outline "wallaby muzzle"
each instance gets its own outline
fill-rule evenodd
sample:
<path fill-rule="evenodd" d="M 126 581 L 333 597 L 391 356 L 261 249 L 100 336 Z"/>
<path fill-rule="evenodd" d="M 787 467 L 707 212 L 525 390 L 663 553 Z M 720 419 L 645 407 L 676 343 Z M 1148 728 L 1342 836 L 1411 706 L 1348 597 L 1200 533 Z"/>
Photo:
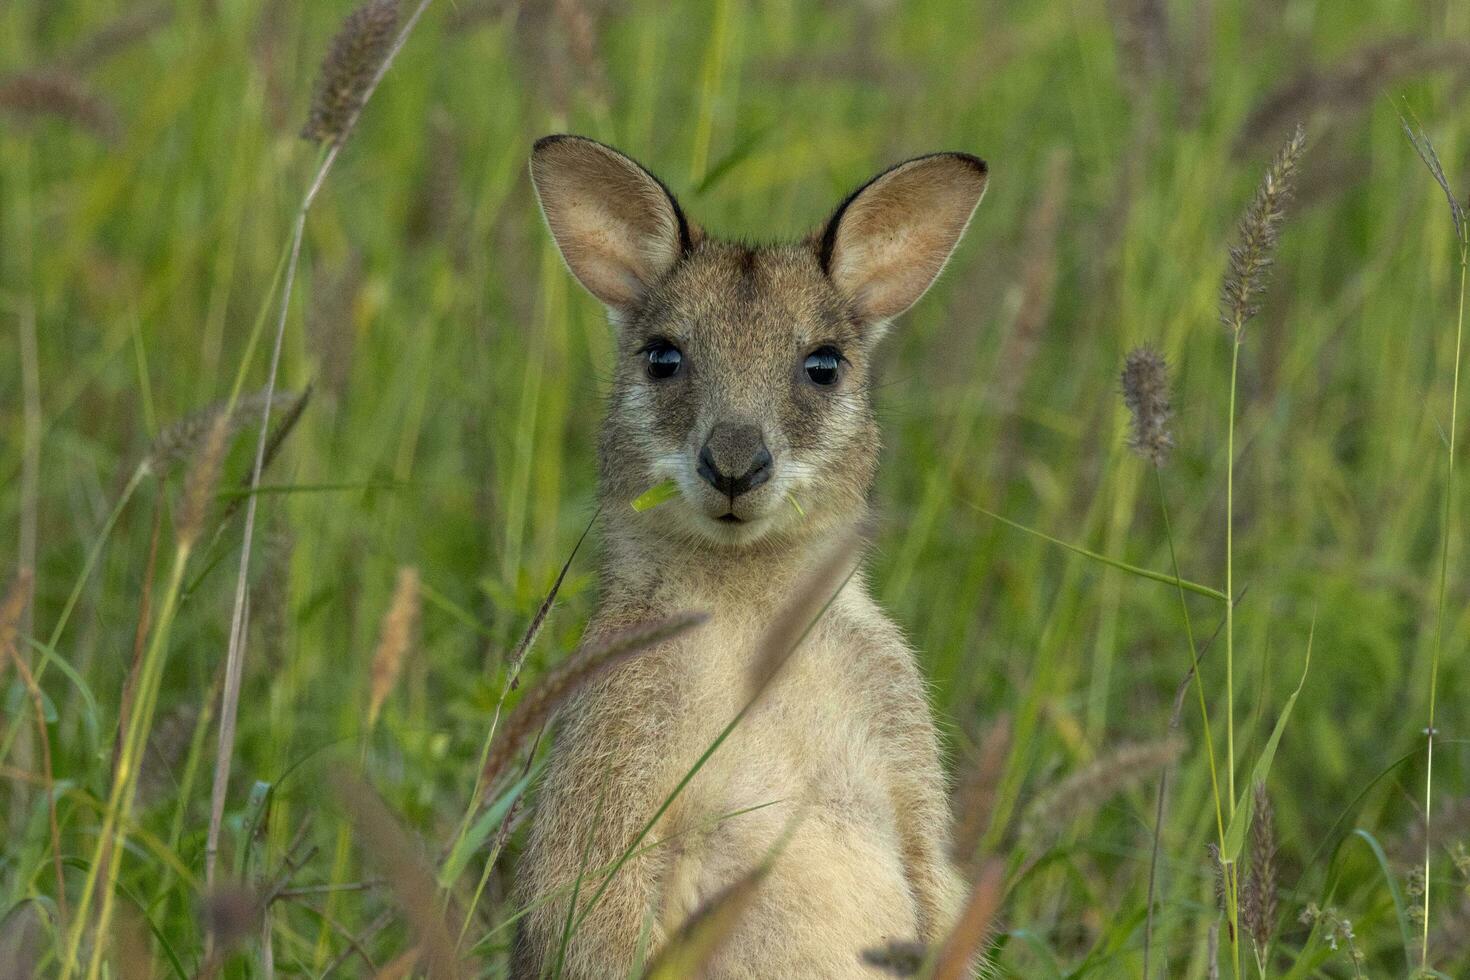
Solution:
<path fill-rule="evenodd" d="M 720 423 L 714 426 L 698 456 L 697 471 L 701 478 L 731 500 L 767 482 L 775 472 L 773 459 L 764 442 L 761 430 L 757 425 Z"/>

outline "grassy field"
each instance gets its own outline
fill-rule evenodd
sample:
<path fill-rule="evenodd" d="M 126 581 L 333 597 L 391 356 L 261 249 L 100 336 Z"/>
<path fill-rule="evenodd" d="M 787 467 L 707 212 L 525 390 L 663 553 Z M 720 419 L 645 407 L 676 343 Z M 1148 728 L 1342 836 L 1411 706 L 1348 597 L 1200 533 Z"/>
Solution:
<path fill-rule="evenodd" d="M 1161 3 L 716 0 L 671 12 L 655 0 L 440 1 L 429 5 L 344 145 L 306 220 L 275 383 L 310 396 L 255 493 L 238 716 L 213 890 L 205 857 L 248 483 L 282 293 L 276 275 L 321 150 L 301 138 L 321 57 L 351 2 L 16 2 L 0 5 L 0 596 L 0 959 L 108 976 L 367 975 L 432 931 L 436 889 L 473 975 L 502 976 L 515 912 L 507 897 L 529 808 L 516 806 L 503 848 L 496 841 L 516 779 L 476 810 L 476 774 L 492 725 L 571 652 L 591 606 L 595 526 L 511 692 L 508 659 L 594 511 L 594 438 L 612 337 L 597 306 L 568 276 L 543 232 L 525 173 L 531 140 L 575 130 L 625 148 L 666 179 L 694 217 L 718 233 L 766 239 L 805 233 L 843 193 L 884 164 L 932 149 L 970 150 L 990 161 L 992 186 L 953 264 L 893 334 L 879 403 L 886 441 L 872 573 L 878 594 L 921 651 L 957 778 L 967 842 L 1006 871 L 992 950 L 1004 976 L 1133 977 L 1152 976 L 1470 976 L 1470 552 L 1470 409 L 1452 413 L 1464 256 L 1443 195 L 1399 124 L 1417 117 L 1458 193 L 1470 192 L 1470 7 L 1440 0 Z M 1236 223 L 1296 122 L 1308 133 L 1271 280 L 1236 347 L 1219 302 Z M 1273 746 L 1265 792 L 1274 813 L 1275 855 L 1263 862 L 1258 828 L 1234 868 L 1275 900 L 1266 947 L 1222 924 L 1210 854 Z M 1125 352 L 1144 343 L 1165 353 L 1172 371 L 1174 452 L 1160 471 L 1131 453 L 1119 378 Z M 246 408 L 207 510 L 210 407 L 235 391 Z M 1064 548 L 991 515 L 1166 577 L 1159 582 Z M 1172 586 L 1173 550 L 1181 577 L 1239 598 L 1227 632 L 1225 601 Z M 359 772 L 397 819 L 378 812 L 344 772 Z M 1184 687 L 1192 635 L 1203 658 L 1198 687 Z"/>

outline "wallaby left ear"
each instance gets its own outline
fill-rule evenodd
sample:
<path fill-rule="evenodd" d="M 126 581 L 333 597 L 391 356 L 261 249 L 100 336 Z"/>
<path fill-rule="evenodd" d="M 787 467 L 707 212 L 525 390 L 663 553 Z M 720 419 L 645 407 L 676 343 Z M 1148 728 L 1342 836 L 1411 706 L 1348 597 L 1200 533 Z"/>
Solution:
<path fill-rule="evenodd" d="M 840 291 L 852 301 L 866 322 L 884 321 L 905 311 L 923 295 L 944 267 L 986 190 L 988 174 L 984 161 L 965 153 L 940 153 L 912 159 L 883 172 L 853 193 L 840 205 L 826 227 L 818 245 L 820 265 Z"/>

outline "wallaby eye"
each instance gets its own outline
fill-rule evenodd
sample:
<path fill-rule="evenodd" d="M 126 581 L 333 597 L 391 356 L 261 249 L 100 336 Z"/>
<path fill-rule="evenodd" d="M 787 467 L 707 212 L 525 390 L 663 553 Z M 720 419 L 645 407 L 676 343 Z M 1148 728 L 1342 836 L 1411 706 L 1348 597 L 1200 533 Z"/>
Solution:
<path fill-rule="evenodd" d="M 807 356 L 804 363 L 804 371 L 811 382 L 820 386 L 831 386 L 838 381 L 843 357 L 835 347 L 825 346 L 818 349 Z"/>
<path fill-rule="evenodd" d="M 655 380 L 664 380 L 675 376 L 680 370 L 682 363 L 682 352 L 671 343 L 665 340 L 656 340 L 645 348 L 648 375 Z"/>

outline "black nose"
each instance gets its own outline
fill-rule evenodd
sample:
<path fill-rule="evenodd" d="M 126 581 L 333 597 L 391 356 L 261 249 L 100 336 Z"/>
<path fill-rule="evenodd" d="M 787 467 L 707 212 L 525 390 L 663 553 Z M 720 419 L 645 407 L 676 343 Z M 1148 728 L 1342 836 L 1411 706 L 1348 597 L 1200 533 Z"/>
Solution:
<path fill-rule="evenodd" d="M 715 426 L 699 453 L 697 471 L 701 477 L 718 491 L 732 499 L 767 482 L 773 473 L 773 460 L 763 441 L 760 429 L 753 425 L 721 425 Z"/>

